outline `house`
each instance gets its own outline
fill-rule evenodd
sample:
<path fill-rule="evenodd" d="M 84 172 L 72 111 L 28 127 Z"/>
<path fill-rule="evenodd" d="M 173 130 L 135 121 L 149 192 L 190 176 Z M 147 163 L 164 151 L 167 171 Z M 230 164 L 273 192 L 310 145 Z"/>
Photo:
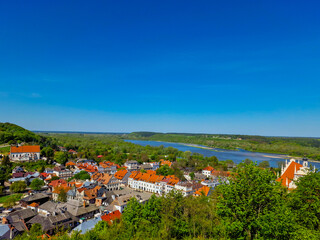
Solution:
<path fill-rule="evenodd" d="M 124 185 L 127 185 L 128 183 L 128 179 L 131 174 L 131 172 L 127 171 L 129 170 L 123 169 L 118 171 L 114 174 L 114 177 L 118 179 L 119 181 L 120 179 L 120 183 Z"/>
<path fill-rule="evenodd" d="M 211 191 L 211 188 L 207 186 L 203 186 L 194 193 L 194 196 L 206 196 L 210 195 Z"/>
<path fill-rule="evenodd" d="M 83 202 L 76 200 L 71 200 L 66 203 L 63 204 L 66 208 L 68 212 L 69 212 L 75 217 L 79 220 L 82 218 L 85 219 L 93 218 L 95 214 L 99 213 L 99 208 L 93 204 L 87 204 L 84 202 Z"/>
<path fill-rule="evenodd" d="M 125 208 L 130 200 L 132 198 L 136 198 L 137 201 L 142 204 L 149 200 L 152 195 L 151 193 L 133 191 L 129 194 L 123 195 L 115 198 L 115 199 L 111 204 L 111 206 L 114 206 L 117 211 L 118 209 L 121 214 Z"/>
<path fill-rule="evenodd" d="M 64 191 L 67 194 L 68 191 L 71 190 L 71 187 L 70 187 L 66 185 L 62 185 L 55 187 L 52 192 L 52 198 L 54 201 L 58 201 L 60 193 L 62 192 L 60 191 Z"/>
<path fill-rule="evenodd" d="M 114 163 L 109 161 L 104 161 L 106 162 L 100 162 L 98 168 L 98 172 L 113 174 L 115 174 L 117 170 L 120 166 Z"/>
<path fill-rule="evenodd" d="M 129 170 L 135 171 L 133 170 L 138 170 L 138 162 L 134 160 L 130 160 L 126 162 L 125 162 L 124 166 Z"/>
<path fill-rule="evenodd" d="M 276 181 L 280 182 L 281 184 L 289 189 L 295 189 L 296 187 L 295 181 L 296 181 L 301 177 L 308 174 L 311 170 L 308 163 L 308 159 L 304 158 L 302 160 L 302 164 L 300 164 L 297 160 L 297 163 L 295 159 L 291 159 L 288 163 L 287 160 L 285 166 L 282 166 L 281 173 L 281 175 Z"/>
<path fill-rule="evenodd" d="M 134 170 L 128 179 L 128 185 L 129 187 L 137 190 L 141 190 L 155 193 L 160 194 L 162 194 L 163 190 L 163 188 L 160 184 L 160 183 L 164 178 L 164 176 L 158 175 L 153 171 L 149 171 L 146 173 L 142 173 Z"/>
<path fill-rule="evenodd" d="M 72 177 L 73 177 L 74 173 L 73 175 L 73 172 L 68 169 L 66 169 L 62 167 L 54 167 L 53 172 L 53 173 L 61 179 L 68 179 Z"/>
<path fill-rule="evenodd" d="M 152 163 L 148 163 L 152 166 L 152 170 L 156 171 L 159 167 L 159 162 L 150 162 Z"/>
<path fill-rule="evenodd" d="M 0 224 L 0 240 L 5 239 L 11 239 L 13 238 L 15 234 L 14 233 L 12 229 L 11 231 L 11 226 L 8 224 Z"/>
<path fill-rule="evenodd" d="M 175 184 L 174 188 L 179 191 L 185 196 L 194 195 L 192 194 L 203 186 L 203 185 L 199 184 L 201 183 L 191 182 L 182 182 L 180 181 L 179 183 Z"/>
<path fill-rule="evenodd" d="M 108 191 L 118 190 L 120 187 L 120 185 L 121 181 L 114 176 L 107 173 L 102 173 L 96 172 L 98 173 L 94 173 L 91 177 L 91 181 L 95 181 L 98 182 L 99 185 L 103 185 L 106 189 Z"/>
<path fill-rule="evenodd" d="M 106 222 L 110 225 L 116 220 L 117 220 L 121 218 L 121 212 L 118 210 L 111 212 L 102 216 L 101 217 L 102 220 Z"/>
<path fill-rule="evenodd" d="M 24 172 L 23 173 L 25 172 L 23 168 L 20 166 L 16 166 L 12 171 L 13 174 L 16 173 Z"/>
<path fill-rule="evenodd" d="M 160 162 L 160 164 L 161 166 L 168 165 L 170 168 L 172 164 L 172 162 L 169 162 L 171 161 L 161 159 Z"/>
<path fill-rule="evenodd" d="M 8 217 L 6 219 L 10 225 L 11 224 L 19 233 L 22 233 L 29 230 L 31 226 L 26 224 L 27 222 L 37 214 L 36 212 L 29 208 L 25 209 L 24 209 L 16 211 L 9 213 Z"/>
<path fill-rule="evenodd" d="M 208 178 L 211 176 L 211 172 L 215 169 L 213 167 L 209 166 L 208 166 L 202 170 L 202 174 L 204 175 Z"/>
<path fill-rule="evenodd" d="M 11 146 L 10 151 L 10 159 L 13 161 L 22 161 L 39 160 L 40 158 L 40 147 L 39 145 L 31 146 L 25 145 L 27 146 L 22 146 L 18 147 L 14 146 Z"/>
<path fill-rule="evenodd" d="M 48 194 L 42 193 L 37 193 L 35 194 L 31 193 L 30 195 L 20 200 L 20 205 L 21 203 L 22 207 L 26 207 L 31 204 L 33 203 L 42 204 L 48 201 L 49 201 L 50 197 Z"/>
<path fill-rule="evenodd" d="M 73 154 L 74 155 L 78 154 L 77 153 L 75 150 L 71 149 L 67 152 Z"/>
<path fill-rule="evenodd" d="M 41 224 L 43 232 L 50 234 L 53 234 L 57 228 L 73 228 L 76 224 L 78 220 L 78 219 L 68 212 L 67 209 L 64 204 L 55 203 L 51 201 L 49 201 L 37 207 L 38 211 L 37 209 L 38 214 L 32 218 L 27 222 L 27 225 L 31 225 L 37 223 Z"/>
<path fill-rule="evenodd" d="M 79 224 L 76 228 L 73 229 L 73 231 L 80 231 L 82 235 L 88 231 L 93 229 L 98 222 L 102 220 L 102 218 L 101 217 L 97 217 L 92 219 L 91 219 L 83 222 Z"/>
<path fill-rule="evenodd" d="M 148 170 L 153 170 L 153 166 L 151 164 L 147 164 L 145 163 L 141 165 L 140 168 L 141 169 L 143 169 L 147 171 Z"/>

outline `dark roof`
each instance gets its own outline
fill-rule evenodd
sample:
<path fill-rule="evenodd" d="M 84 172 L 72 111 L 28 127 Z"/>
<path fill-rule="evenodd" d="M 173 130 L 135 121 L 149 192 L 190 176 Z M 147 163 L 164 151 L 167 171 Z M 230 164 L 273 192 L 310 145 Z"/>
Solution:
<path fill-rule="evenodd" d="M 35 202 L 41 199 L 48 198 L 50 197 L 46 194 L 44 193 L 36 193 L 38 194 L 34 194 L 26 197 L 22 199 L 21 200 L 21 201 L 28 202 Z"/>
<path fill-rule="evenodd" d="M 21 220 L 19 219 L 23 219 L 24 220 L 32 217 L 36 215 L 36 214 L 32 209 L 28 208 L 26 209 L 24 209 L 13 212 L 9 214 L 9 218 L 10 217 L 12 222 L 17 222 Z"/>

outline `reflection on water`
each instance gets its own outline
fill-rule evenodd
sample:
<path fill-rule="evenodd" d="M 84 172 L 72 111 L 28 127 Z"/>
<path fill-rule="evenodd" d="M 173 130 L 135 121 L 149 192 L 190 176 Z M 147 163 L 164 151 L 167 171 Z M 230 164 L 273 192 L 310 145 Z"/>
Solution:
<path fill-rule="evenodd" d="M 194 153 L 199 153 L 207 157 L 215 156 L 221 161 L 230 159 L 237 164 L 244 160 L 248 158 L 258 163 L 264 161 L 269 161 L 271 167 L 278 167 L 278 162 L 283 162 L 289 158 L 285 155 L 274 154 L 268 153 L 262 153 L 252 152 L 241 149 L 238 151 L 219 149 L 209 149 L 204 146 L 206 148 L 200 148 L 201 146 L 197 147 L 180 143 L 161 142 L 157 141 L 130 140 L 125 140 L 125 141 L 144 146 L 148 145 L 153 146 L 159 146 L 163 145 L 165 147 L 172 147 L 177 149 L 180 151 L 190 151 Z M 319 169 L 320 167 L 320 163 L 316 163 L 312 162 L 311 164 Z"/>

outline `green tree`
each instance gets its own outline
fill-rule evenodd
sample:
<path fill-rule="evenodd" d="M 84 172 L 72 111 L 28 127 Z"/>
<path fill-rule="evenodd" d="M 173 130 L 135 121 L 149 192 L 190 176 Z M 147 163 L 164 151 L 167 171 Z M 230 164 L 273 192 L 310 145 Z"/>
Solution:
<path fill-rule="evenodd" d="M 174 174 L 174 170 L 172 169 L 167 165 L 164 165 L 162 166 L 156 170 L 156 172 L 158 175 L 169 176 L 167 175 L 172 175 Z"/>
<path fill-rule="evenodd" d="M 42 235 L 43 233 L 41 224 L 37 223 L 34 224 L 33 223 L 30 229 L 30 233 L 31 237 L 38 237 Z"/>
<path fill-rule="evenodd" d="M 295 231 L 296 227 L 294 223 L 294 219 L 292 213 L 284 200 L 286 196 L 286 191 L 279 183 L 275 181 L 276 175 L 268 169 L 257 168 L 255 164 L 251 163 L 239 166 L 233 176 L 229 178 L 229 184 L 223 184 L 218 187 L 219 194 L 217 205 L 217 212 L 223 220 L 230 238 L 235 239 L 241 238 L 244 239 L 254 239 L 258 238 L 267 239 L 290 239 L 290 234 Z"/>
<path fill-rule="evenodd" d="M 25 182 L 23 181 L 19 181 L 12 183 L 10 187 L 10 191 L 15 193 L 22 192 L 26 189 L 27 186 Z"/>
<path fill-rule="evenodd" d="M 88 172 L 84 171 L 80 171 L 80 172 L 74 175 L 73 178 L 79 180 L 83 180 L 90 179 L 90 174 Z"/>
<path fill-rule="evenodd" d="M 65 190 L 63 189 L 65 188 L 61 188 L 60 191 L 60 193 L 58 195 L 58 201 L 62 202 L 66 202 L 67 200 L 67 194 Z"/>
<path fill-rule="evenodd" d="M 42 148 L 41 152 L 41 156 L 43 156 L 51 159 L 52 158 L 54 157 L 54 150 L 50 147 L 46 147 Z"/>
<path fill-rule="evenodd" d="M 30 185 L 30 188 L 34 190 L 41 190 L 42 186 L 44 186 L 44 181 L 40 179 L 37 178 L 33 180 Z"/>
<path fill-rule="evenodd" d="M 8 155 L 4 156 L 4 157 L 2 161 L 1 165 L 5 167 L 11 167 L 12 165 L 12 163 L 11 163 Z"/>
<path fill-rule="evenodd" d="M 195 175 L 194 171 L 193 173 L 192 171 L 189 175 L 192 181 L 193 179 L 194 181 Z"/>
<path fill-rule="evenodd" d="M 297 187 L 296 189 L 292 191 L 290 195 L 291 199 L 290 204 L 298 219 L 298 223 L 303 226 L 309 229 L 320 229 L 320 173 L 313 173 L 313 172 L 306 175 L 307 176 L 300 177 L 296 183 Z"/>
<path fill-rule="evenodd" d="M 54 155 L 54 160 L 59 163 L 63 165 L 65 165 L 65 164 L 68 160 L 68 154 L 65 152 L 56 152 Z"/>
<path fill-rule="evenodd" d="M 125 226 L 128 230 L 128 231 L 132 233 L 136 231 L 140 225 L 142 212 L 142 207 L 140 203 L 135 199 L 137 198 L 131 198 L 126 207 L 124 212 L 122 216 L 122 219 L 125 225 Z"/>
<path fill-rule="evenodd" d="M 264 161 L 260 162 L 258 166 L 262 168 L 269 168 L 270 166 L 270 165 L 269 161 Z"/>

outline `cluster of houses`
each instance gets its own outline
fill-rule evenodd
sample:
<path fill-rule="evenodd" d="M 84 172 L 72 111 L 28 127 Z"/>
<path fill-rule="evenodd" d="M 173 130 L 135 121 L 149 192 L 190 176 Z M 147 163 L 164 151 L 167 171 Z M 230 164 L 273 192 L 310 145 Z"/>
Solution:
<path fill-rule="evenodd" d="M 17 167 L 13 170 L 12 177 L 8 182 L 25 181 L 28 185 L 35 178 L 43 179 L 46 184 L 42 191 L 36 192 L 29 191 L 28 195 L 21 199 L 20 205 L 2 215 L 2 222 L 0 228 L 5 229 L 5 233 L 8 238 L 29 230 L 32 224 L 39 223 L 46 234 L 54 234 L 56 229 L 62 227 L 78 230 L 84 232 L 94 227 L 97 222 L 104 221 L 111 222 L 120 218 L 130 199 L 134 198 L 142 204 L 150 199 L 153 194 L 160 195 L 167 195 L 171 190 L 179 191 L 185 196 L 192 196 L 209 195 L 214 187 L 218 184 L 217 176 L 228 176 L 229 172 L 220 172 L 210 167 L 205 168 L 201 173 L 196 173 L 195 179 L 190 179 L 189 174 L 185 175 L 187 180 L 183 181 L 173 175 L 165 176 L 159 175 L 155 172 L 160 166 L 165 165 L 171 167 L 172 162 L 165 160 L 141 164 L 134 160 L 129 160 L 122 166 L 109 161 L 96 162 L 92 160 L 80 159 L 76 161 L 69 161 L 64 165 L 56 164 L 54 168 L 47 168 L 42 172 L 27 172 L 21 167 Z M 40 146 L 35 146 L 11 147 L 10 159 L 16 161 L 33 160 L 40 159 Z M 83 171 L 87 172 L 91 178 L 84 180 L 73 179 L 74 176 Z"/>

